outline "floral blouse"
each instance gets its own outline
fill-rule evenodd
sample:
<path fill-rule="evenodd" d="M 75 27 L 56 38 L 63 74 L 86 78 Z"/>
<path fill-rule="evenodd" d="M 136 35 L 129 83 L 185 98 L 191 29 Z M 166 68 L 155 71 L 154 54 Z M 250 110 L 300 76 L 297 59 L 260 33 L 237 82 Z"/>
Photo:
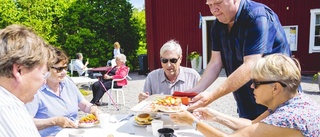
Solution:
<path fill-rule="evenodd" d="M 264 123 L 279 127 L 298 129 L 304 136 L 309 137 L 319 137 L 320 135 L 320 105 L 314 102 L 308 97 L 302 93 L 299 93 L 299 95 L 289 100 L 277 107 L 277 108 L 274 112 L 260 122 Z"/>

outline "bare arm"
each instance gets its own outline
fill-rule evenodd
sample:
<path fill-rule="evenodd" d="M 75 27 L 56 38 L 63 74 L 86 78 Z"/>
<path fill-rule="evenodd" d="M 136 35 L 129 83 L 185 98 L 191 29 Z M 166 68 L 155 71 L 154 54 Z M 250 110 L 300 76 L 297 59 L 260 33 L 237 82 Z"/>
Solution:
<path fill-rule="evenodd" d="M 205 107 L 203 108 L 199 108 L 195 110 L 194 110 L 193 114 L 200 119 L 201 119 L 205 120 L 219 123 L 228 127 L 233 130 L 237 130 L 250 125 L 252 124 L 252 121 L 247 119 L 234 117 L 227 115 L 210 108 Z"/>
<path fill-rule="evenodd" d="M 251 79 L 251 69 L 258 59 L 259 59 L 263 56 L 261 54 L 257 54 L 255 55 L 245 56 L 244 59 L 244 63 L 229 76 L 228 77 L 220 86 L 220 87 L 215 90 L 211 92 L 203 92 L 198 95 L 192 99 L 193 104 L 187 109 L 189 110 L 194 110 L 194 109 L 206 106 L 217 99 L 225 95 L 238 89 L 245 84 Z M 209 78 L 210 74 L 202 74 Z M 210 71 L 208 67 L 207 69 L 205 70 Z M 211 76 L 216 78 L 216 75 Z M 207 81 L 203 82 L 206 84 Z"/>
<path fill-rule="evenodd" d="M 53 117 L 45 119 L 41 119 L 33 118 L 33 120 L 38 130 L 40 130 L 53 126 L 58 126 L 64 128 L 69 127 L 74 128 L 78 127 L 74 124 L 74 122 L 69 119 L 70 118 L 60 116 L 58 117 Z"/>
<path fill-rule="evenodd" d="M 217 79 L 222 68 L 222 62 L 220 54 L 220 52 L 214 51 L 212 51 L 211 56 L 210 62 L 208 63 L 207 67 L 202 75 L 200 80 L 194 88 L 188 90 L 186 91 L 197 92 L 201 92 L 205 90 Z"/>
<path fill-rule="evenodd" d="M 231 135 L 229 136 L 232 137 L 280 137 L 278 136 L 285 137 L 303 137 L 302 133 L 298 130 L 289 128 L 278 127 L 271 125 L 270 125 L 263 123 L 257 123 L 239 130 Z"/>
<path fill-rule="evenodd" d="M 251 78 L 251 70 L 253 66 L 257 61 L 257 60 L 261 58 L 262 56 L 261 54 L 257 54 L 255 55 L 245 56 L 244 59 L 244 63 L 229 76 L 221 85 L 216 91 L 212 92 L 212 100 L 211 102 L 225 95 L 238 89 L 248 82 Z"/>
<path fill-rule="evenodd" d="M 88 101 L 85 99 L 83 99 L 78 105 L 81 111 L 86 112 L 84 113 L 89 113 L 94 114 L 97 118 L 98 116 L 101 111 L 98 107 L 92 104 Z"/>

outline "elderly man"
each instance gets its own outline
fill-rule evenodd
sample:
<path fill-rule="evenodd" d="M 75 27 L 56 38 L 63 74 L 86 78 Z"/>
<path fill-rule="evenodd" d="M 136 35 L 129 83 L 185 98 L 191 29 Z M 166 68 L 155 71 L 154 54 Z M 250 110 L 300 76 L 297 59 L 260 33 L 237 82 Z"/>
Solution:
<path fill-rule="evenodd" d="M 44 41 L 31 30 L 22 26 L 16 25 L 10 25 L 0 31 L 0 99 L 0 136 L 7 137 L 35 137 L 40 136 L 38 131 L 26 109 L 25 104 L 33 100 L 34 95 L 49 76 L 48 67 L 51 67 L 53 59 L 53 55 Z"/>
<path fill-rule="evenodd" d="M 237 103 L 239 117 L 253 120 L 267 109 L 266 107 L 256 103 L 253 93 L 253 89 L 250 88 L 251 83 L 250 78 L 252 66 L 256 63 L 256 61 L 266 55 L 277 53 L 281 53 L 286 55 L 291 56 L 290 46 L 287 41 L 285 32 L 276 14 L 268 6 L 249 0 L 207 0 L 206 2 L 211 12 L 217 19 L 213 23 L 211 31 L 212 44 L 211 59 L 207 66 L 199 83 L 193 88 L 186 91 L 204 91 L 218 78 L 220 71 L 224 68 L 227 78 L 219 87 L 212 91 L 208 92 L 202 92 L 191 100 L 194 102 L 188 109 L 193 110 L 193 109 L 209 105 L 210 103 L 227 94 L 232 92 Z"/>
<path fill-rule="evenodd" d="M 174 91 L 183 91 L 187 89 L 191 88 L 196 85 L 200 78 L 200 75 L 194 70 L 193 69 L 180 66 L 183 57 L 182 54 L 182 50 L 180 46 L 176 41 L 172 40 L 170 40 L 164 44 L 160 50 L 160 55 L 162 68 L 156 69 L 149 73 L 146 79 L 144 87 L 143 92 L 140 93 L 138 98 L 139 102 L 145 99 L 150 95 L 155 94 L 163 94 L 172 95 Z"/>

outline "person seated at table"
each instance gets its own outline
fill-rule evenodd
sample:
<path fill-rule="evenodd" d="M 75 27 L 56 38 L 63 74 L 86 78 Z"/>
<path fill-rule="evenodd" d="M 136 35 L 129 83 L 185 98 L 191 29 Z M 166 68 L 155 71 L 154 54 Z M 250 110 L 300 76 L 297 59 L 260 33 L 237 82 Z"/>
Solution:
<path fill-rule="evenodd" d="M 125 64 L 127 60 L 126 61 L 126 56 L 123 54 L 119 54 L 115 56 L 116 64 L 117 65 L 110 69 L 109 69 L 105 75 L 98 81 L 92 84 L 93 97 L 91 101 L 90 102 L 99 106 L 102 105 L 99 101 L 106 91 L 110 89 L 111 88 L 112 80 L 115 79 L 124 79 L 120 81 L 114 81 L 114 87 L 117 88 L 127 85 L 127 81 L 126 76 L 128 75 L 129 69 Z M 102 85 L 103 82 L 103 87 Z"/>
<path fill-rule="evenodd" d="M 196 85 L 196 83 L 200 80 L 200 76 L 198 72 L 193 69 L 185 67 L 180 66 L 183 57 L 182 54 L 182 50 L 180 44 L 174 40 L 170 40 L 161 47 L 160 52 L 161 64 L 162 68 L 156 69 L 149 73 L 145 81 L 143 92 L 140 93 L 138 97 L 139 102 L 154 94 L 161 94 L 172 95 L 174 91 L 184 91 L 191 88 Z"/>
<path fill-rule="evenodd" d="M 78 126 L 74 124 L 74 120 L 77 119 L 78 113 L 78 109 L 86 113 L 91 113 L 97 116 L 100 112 L 98 107 L 86 100 L 79 90 L 73 82 L 70 77 L 67 76 L 68 57 L 66 55 L 63 51 L 55 47 L 52 49 L 56 55 L 56 60 L 54 64 L 50 69 L 51 74 L 48 78 L 46 82 L 38 91 L 35 95 L 33 101 L 25 105 L 30 115 L 34 118 L 33 120 L 41 135 L 42 136 L 55 136 L 61 129 L 69 127 L 74 129 Z"/>
<path fill-rule="evenodd" d="M 299 62 L 295 59 L 282 54 L 272 54 L 258 60 L 252 70 L 252 82 L 251 86 L 254 90 L 255 99 L 257 103 L 268 107 L 268 110 L 252 121 L 247 119 L 231 117 L 208 108 L 199 108 L 194 110 L 193 115 L 187 111 L 180 112 L 176 114 L 171 114 L 170 116 L 173 121 L 177 123 L 185 123 L 191 125 L 206 136 L 235 136 L 239 137 L 243 136 L 248 137 L 294 137 L 310 136 L 314 137 L 320 135 L 320 109 L 319 104 L 317 104 L 305 95 L 306 94 L 297 91 L 301 80 L 301 71 Z M 203 122 L 198 120 L 198 118 L 205 120 L 208 120 L 222 124 L 236 131 L 230 135 L 227 134 Z"/>
<path fill-rule="evenodd" d="M 74 63 L 74 68 L 77 72 L 79 76 L 85 76 L 86 73 L 87 75 L 87 70 L 88 70 L 87 66 L 89 63 L 88 59 L 84 65 L 83 62 L 83 57 L 82 53 L 77 53 L 76 55 L 76 59 Z"/>

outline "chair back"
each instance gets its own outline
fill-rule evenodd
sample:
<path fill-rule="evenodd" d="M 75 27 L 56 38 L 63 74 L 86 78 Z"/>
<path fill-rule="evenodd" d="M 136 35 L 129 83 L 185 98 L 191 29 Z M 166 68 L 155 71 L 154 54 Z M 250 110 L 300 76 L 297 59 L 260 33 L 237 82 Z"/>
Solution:
<path fill-rule="evenodd" d="M 75 71 L 74 68 L 74 62 L 77 60 L 75 59 L 71 59 L 71 60 L 68 67 L 70 71 L 71 75 L 72 77 L 73 75 L 73 71 Z"/>

